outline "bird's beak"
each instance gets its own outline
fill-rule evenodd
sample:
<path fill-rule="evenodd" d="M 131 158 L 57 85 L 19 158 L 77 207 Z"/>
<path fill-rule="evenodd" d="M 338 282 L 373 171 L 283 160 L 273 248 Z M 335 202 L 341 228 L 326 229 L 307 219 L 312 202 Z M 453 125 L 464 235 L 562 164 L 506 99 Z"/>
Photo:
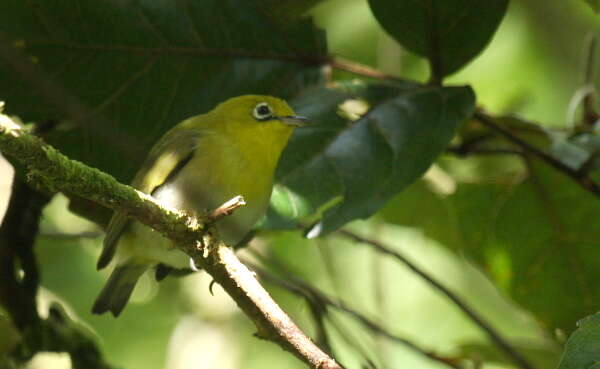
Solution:
<path fill-rule="evenodd" d="M 282 122 L 287 125 L 296 126 L 304 126 L 308 124 L 309 124 L 309 122 L 308 118 L 301 116 L 293 115 L 289 115 L 291 116 L 281 116 L 277 118 Z"/>

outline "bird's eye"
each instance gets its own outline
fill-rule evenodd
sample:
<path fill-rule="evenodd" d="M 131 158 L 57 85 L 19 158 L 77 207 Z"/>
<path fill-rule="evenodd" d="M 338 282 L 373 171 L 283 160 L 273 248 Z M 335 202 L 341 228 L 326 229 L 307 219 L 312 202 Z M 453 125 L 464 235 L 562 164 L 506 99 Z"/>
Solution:
<path fill-rule="evenodd" d="M 267 103 L 263 102 L 256 105 L 253 111 L 253 115 L 256 120 L 262 121 L 269 120 L 272 116 L 272 109 Z"/>

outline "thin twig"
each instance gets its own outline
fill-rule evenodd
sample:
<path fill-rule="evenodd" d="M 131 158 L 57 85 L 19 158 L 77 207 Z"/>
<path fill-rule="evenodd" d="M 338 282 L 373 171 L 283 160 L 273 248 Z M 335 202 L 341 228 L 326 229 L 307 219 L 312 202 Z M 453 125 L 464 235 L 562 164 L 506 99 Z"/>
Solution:
<path fill-rule="evenodd" d="M 480 155 L 484 156 L 493 155 L 523 155 L 523 152 L 518 150 L 501 148 L 487 148 L 483 147 L 479 148 L 470 148 L 466 149 L 462 145 L 458 146 L 451 146 L 446 148 L 446 152 L 453 154 L 457 156 L 464 157 L 470 155 Z"/>
<path fill-rule="evenodd" d="M 196 264 L 204 268 L 224 289 L 236 302 L 257 327 L 259 337 L 273 341 L 315 369 L 342 369 L 340 365 L 320 349 L 301 331 L 275 302 L 258 282 L 253 274 L 238 260 L 233 251 L 212 234 L 202 221 L 173 210 L 165 209 L 150 196 L 120 183 L 107 174 L 78 162 L 69 159 L 39 139 L 18 128 L 14 123 L 6 123 L 7 116 L 0 118 L 0 151 L 27 166 L 30 178 L 53 191 L 62 191 L 94 201 L 106 207 L 123 212 L 159 232 L 173 241 L 182 251 L 191 256 Z"/>
<path fill-rule="evenodd" d="M 243 197 L 243 196 L 238 195 L 226 202 L 210 213 L 209 218 L 210 222 L 213 223 L 226 216 L 230 215 L 237 209 L 241 207 L 247 205 Z"/>
<path fill-rule="evenodd" d="M 488 131 L 462 140 L 459 144 L 447 147 L 445 151 L 461 157 L 465 157 L 472 154 L 479 155 L 522 155 L 523 151 L 498 147 L 486 147 L 484 145 L 497 138 L 497 135 L 493 132 Z"/>
<path fill-rule="evenodd" d="M 480 123 L 497 132 L 513 143 L 520 147 L 526 152 L 535 156 L 547 164 L 570 177 L 584 189 L 599 197 L 600 197 L 600 186 L 593 181 L 586 173 L 582 173 L 577 170 L 571 168 L 552 156 L 514 134 L 508 129 L 497 123 L 493 117 L 489 116 L 482 112 L 478 111 L 474 116 Z"/>
<path fill-rule="evenodd" d="M 306 298 L 306 301 L 313 316 L 316 326 L 315 340 L 319 346 L 329 353 L 333 353 L 327 331 L 325 325 L 325 318 L 327 314 L 327 306 L 323 304 L 320 300 L 312 298 Z M 246 250 L 263 264 L 267 264 L 276 269 L 280 273 L 285 275 L 289 279 L 295 278 L 293 272 L 289 270 L 288 266 L 283 263 L 276 258 L 267 258 L 263 255 L 254 249 L 250 248 Z M 244 263 L 250 265 L 245 260 Z"/>
<path fill-rule="evenodd" d="M 405 338 L 399 336 L 392 333 L 374 321 L 348 306 L 347 304 L 340 300 L 332 298 L 316 287 L 312 286 L 296 277 L 290 275 L 286 275 L 286 279 L 279 278 L 257 265 L 249 262 L 245 261 L 260 277 L 269 282 L 279 286 L 291 292 L 308 300 L 316 300 L 320 303 L 334 308 L 351 316 L 376 335 L 383 337 L 389 340 L 400 344 L 432 360 L 439 362 L 456 369 L 463 368 L 457 363 L 455 358 L 449 358 L 438 355 L 431 351 L 421 347 Z"/>
<path fill-rule="evenodd" d="M 362 369 L 369 369 L 373 368 L 376 369 L 376 367 L 373 363 L 374 360 L 369 357 L 374 355 L 369 353 L 369 349 L 364 347 L 364 340 L 357 336 L 360 332 L 354 332 L 342 323 L 340 319 L 334 315 L 330 314 L 327 317 L 332 330 L 336 331 L 341 340 L 345 342 L 352 350 L 363 357 L 363 362 Z"/>
<path fill-rule="evenodd" d="M 524 369 L 534 369 L 533 365 L 511 346 L 500 334 L 471 307 L 465 301 L 426 272 L 414 264 L 401 254 L 378 241 L 366 238 L 347 230 L 342 229 L 337 232 L 342 235 L 357 242 L 369 245 L 375 250 L 381 253 L 392 256 L 413 271 L 413 272 L 447 297 L 469 317 L 474 322 L 479 326 L 498 347 L 520 367 Z"/>
<path fill-rule="evenodd" d="M 286 314 L 272 299 L 266 290 L 260 285 L 253 272 L 240 262 L 231 248 L 225 246 L 221 243 L 214 252 L 211 252 L 201 265 L 223 288 L 235 301 L 240 308 L 252 319 L 258 329 L 257 336 L 277 343 L 287 350 L 293 353 L 314 368 L 321 369 L 341 369 L 342 367 L 315 345 L 309 338 L 305 336 Z"/>
<path fill-rule="evenodd" d="M 366 65 L 347 60 L 339 57 L 333 57 L 329 59 L 328 63 L 332 68 L 344 71 L 362 76 L 380 80 L 384 80 L 404 82 L 411 82 L 403 78 L 391 75 L 370 67 Z"/>

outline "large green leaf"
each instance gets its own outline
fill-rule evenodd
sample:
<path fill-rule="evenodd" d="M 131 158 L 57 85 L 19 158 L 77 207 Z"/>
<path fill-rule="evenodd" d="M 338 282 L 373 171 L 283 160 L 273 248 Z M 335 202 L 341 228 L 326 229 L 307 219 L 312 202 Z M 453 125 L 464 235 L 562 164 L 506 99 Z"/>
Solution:
<path fill-rule="evenodd" d="M 294 101 L 297 110 L 313 119 L 314 126 L 299 130 L 284 154 L 278 172 L 279 185 L 273 197 L 270 227 L 294 226 L 299 219 L 311 222 L 319 220 L 312 235 L 329 232 L 352 220 L 371 216 L 394 195 L 419 178 L 447 145 L 453 135 L 458 124 L 470 116 L 474 107 L 474 95 L 469 87 L 440 88 L 401 84 L 373 85 L 354 83 L 334 89 L 314 91 Z M 344 115 L 352 115 L 352 105 L 370 107 L 367 113 L 354 122 L 345 119 Z M 340 106 L 350 111 L 345 114 L 339 113 Z"/>
<path fill-rule="evenodd" d="M 487 45 L 507 10 L 508 0 L 369 0 L 369 4 L 375 16 L 384 29 L 401 44 L 409 50 L 420 55 L 428 58 L 432 66 L 435 76 L 440 78 L 457 70 L 474 58 Z"/>
<path fill-rule="evenodd" d="M 567 342 L 563 356 L 559 365 L 558 369 L 585 369 L 600 368 L 600 312 L 581 320 L 578 324 L 578 328 L 571 336 Z"/>
<path fill-rule="evenodd" d="M 9 113 L 16 114 L 27 120 L 68 122 L 59 133 L 48 139 L 68 155 L 116 175 L 120 180 L 128 180 L 148 149 L 164 131 L 181 120 L 208 110 L 228 97 L 248 93 L 266 93 L 288 98 L 306 86 L 319 82 L 322 76 L 320 65 L 326 52 L 324 34 L 306 17 L 284 23 L 277 22 L 268 1 L 228 0 L 193 0 L 176 2 L 164 0 L 49 0 L 39 1 L 3 0 L 0 9 L 0 98 L 6 100 Z"/>
<path fill-rule="evenodd" d="M 597 220 L 600 215 L 600 204 L 598 200 L 575 184 L 568 177 L 541 164 L 531 166 L 529 179 L 516 188 L 497 213 L 493 243 L 489 251 L 496 249 L 500 254 L 505 254 L 511 259 L 513 279 L 508 287 L 512 295 L 523 305 L 553 326 L 569 331 L 573 328 L 573 324 L 578 317 L 594 312 L 598 307 L 593 303 L 600 298 L 600 285 L 594 282 L 600 279 L 600 255 L 597 251 L 600 246 L 600 231 Z"/>
<path fill-rule="evenodd" d="M 490 183 L 459 184 L 455 192 L 448 196 L 442 196 L 431 192 L 421 183 L 398 196 L 384 211 L 385 219 L 392 222 L 421 228 L 430 237 L 466 256 L 481 266 L 503 291 L 540 320 L 550 332 L 557 328 L 570 332 L 580 317 L 593 313 L 599 308 L 595 302 L 600 300 L 600 251 L 600 229 L 597 224 L 600 217 L 600 203 L 596 197 L 582 189 L 569 178 L 541 163 L 531 162 L 529 177 L 514 184 L 519 175 L 506 173 Z M 428 214 L 424 218 L 417 214 Z"/>

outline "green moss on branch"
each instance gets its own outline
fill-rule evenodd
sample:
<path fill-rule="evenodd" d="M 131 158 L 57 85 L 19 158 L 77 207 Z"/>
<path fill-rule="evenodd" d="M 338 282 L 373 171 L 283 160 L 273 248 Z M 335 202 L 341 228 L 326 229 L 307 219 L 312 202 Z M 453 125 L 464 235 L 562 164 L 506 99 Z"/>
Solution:
<path fill-rule="evenodd" d="M 272 340 L 286 350 L 292 353 L 313 368 L 322 369 L 342 369 L 340 365 L 315 345 L 294 323 L 287 315 L 270 297 L 254 276 L 237 258 L 233 252 L 209 232 L 203 222 L 172 209 L 167 209 L 159 204 L 150 196 L 118 182 L 112 176 L 68 158 L 36 137 L 24 131 L 5 116 L 0 115 L 0 151 L 20 162 L 27 168 L 29 180 L 39 184 L 53 192 L 59 191 L 91 200 L 111 209 L 124 212 L 142 223 L 151 227 L 170 239 L 183 251 L 192 257 L 198 265 L 204 267 L 217 283 L 221 285 L 237 304 L 256 325 L 261 337 Z"/>

